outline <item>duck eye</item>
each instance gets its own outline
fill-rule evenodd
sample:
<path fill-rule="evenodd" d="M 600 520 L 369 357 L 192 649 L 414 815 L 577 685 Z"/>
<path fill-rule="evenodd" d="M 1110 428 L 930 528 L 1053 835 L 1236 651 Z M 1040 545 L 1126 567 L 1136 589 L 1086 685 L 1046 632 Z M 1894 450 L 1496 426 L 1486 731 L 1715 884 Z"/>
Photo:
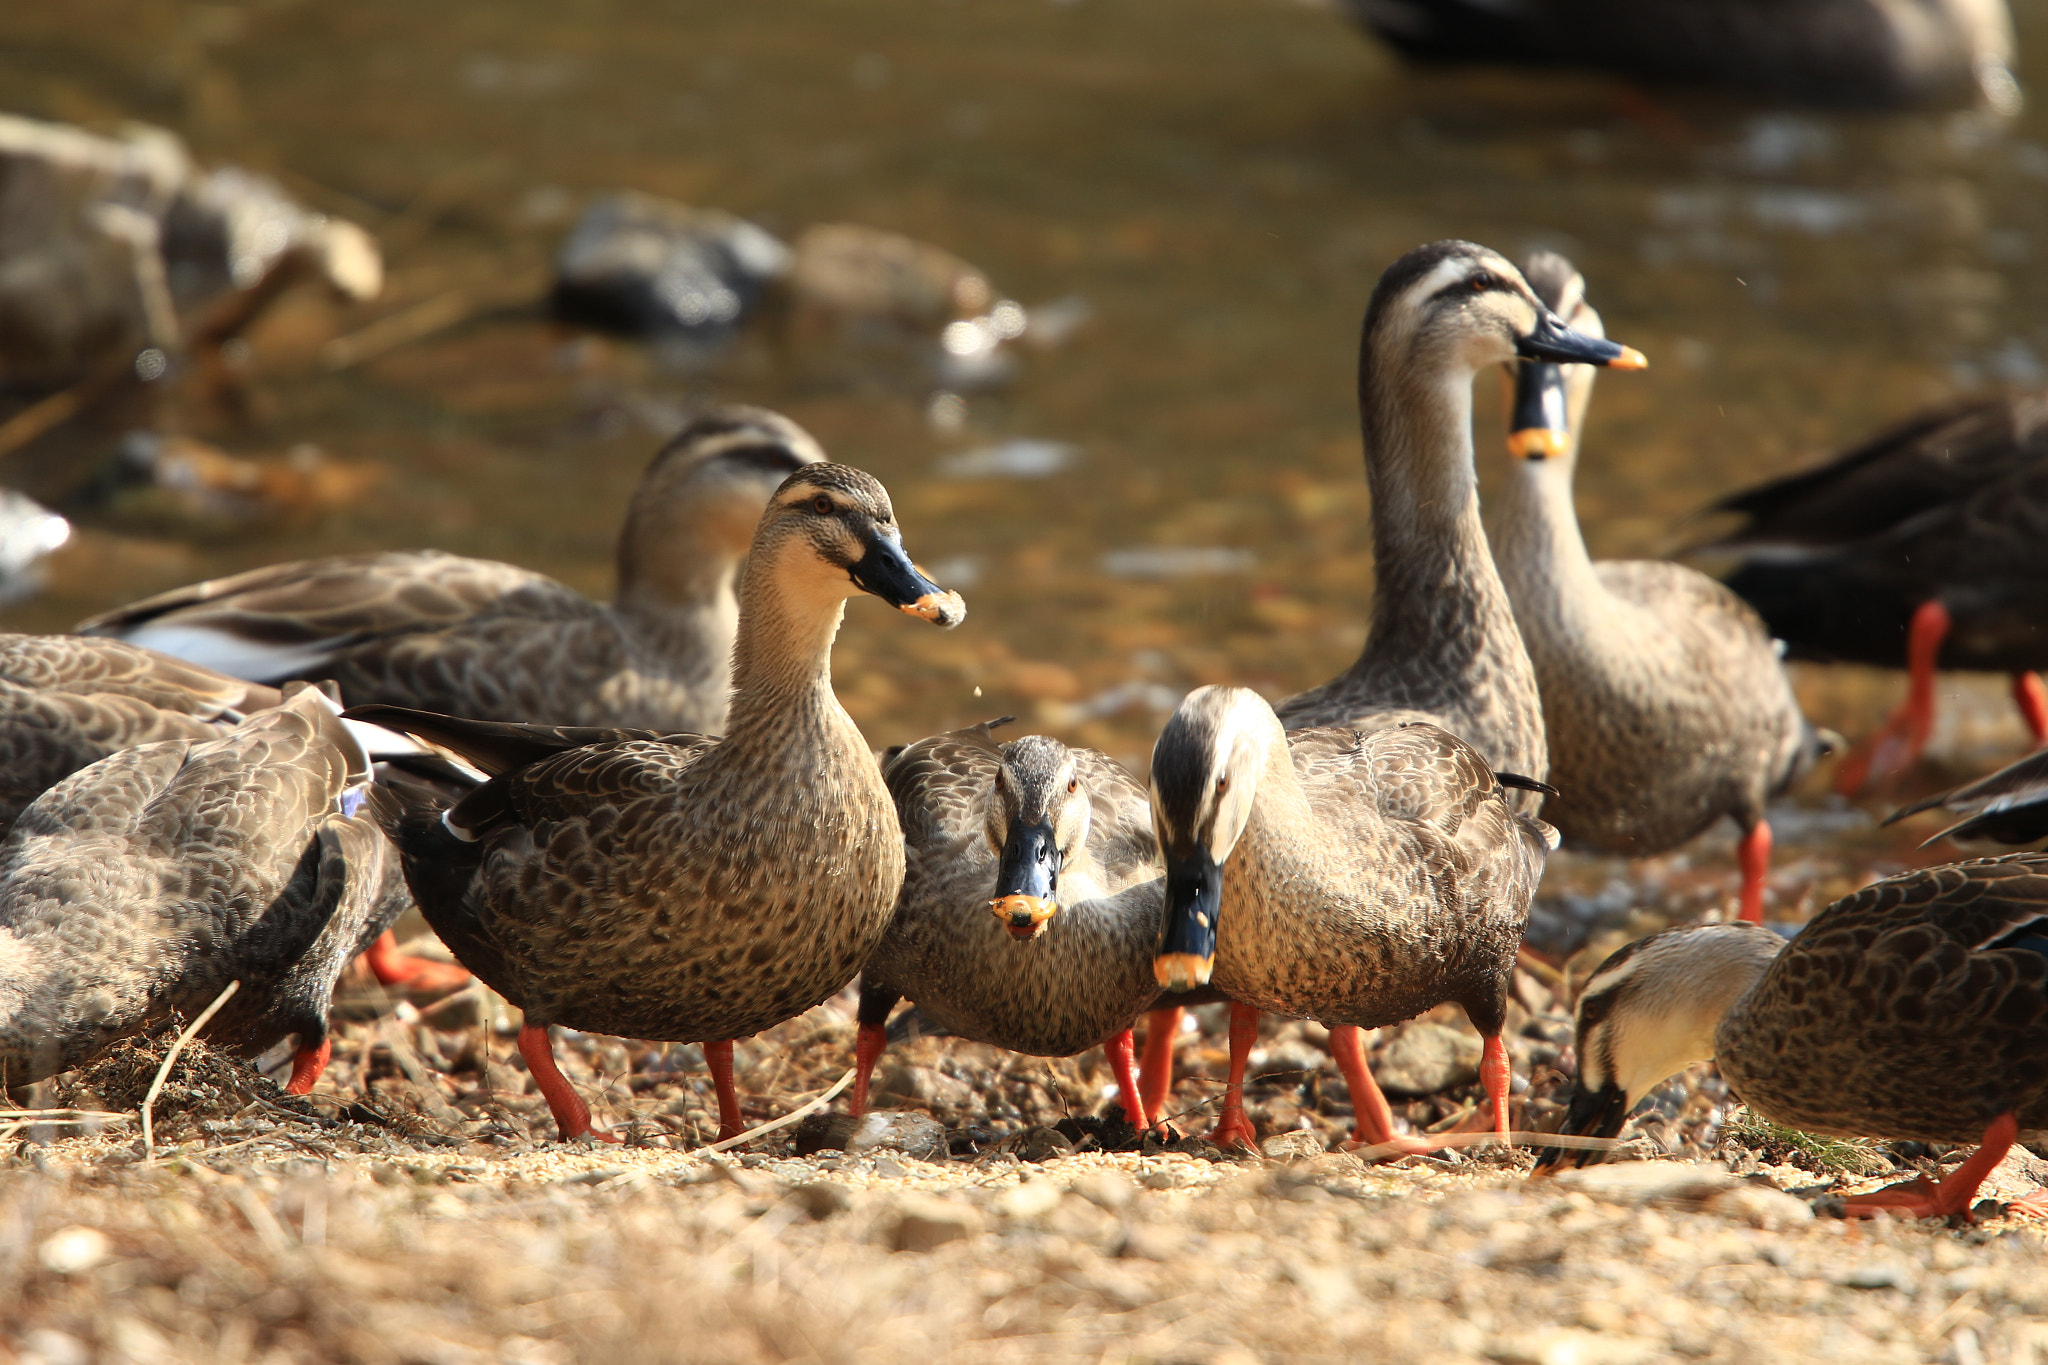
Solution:
<path fill-rule="evenodd" d="M 836 509 L 831 497 L 821 494 L 812 499 L 812 507 L 815 512 L 821 515 L 831 515 Z"/>
<path fill-rule="evenodd" d="M 1078 779 L 1071 779 L 1067 785 L 1067 792 L 1071 795 L 1078 791 Z"/>
<path fill-rule="evenodd" d="M 1220 796 L 1227 790 L 1228 780 L 1228 776 L 1218 776 L 1216 783 L 1216 792 Z"/>
<path fill-rule="evenodd" d="M 1471 278 L 1469 282 L 1469 287 L 1474 293 L 1483 292 L 1498 287 L 1498 281 L 1490 274 L 1481 273 Z"/>

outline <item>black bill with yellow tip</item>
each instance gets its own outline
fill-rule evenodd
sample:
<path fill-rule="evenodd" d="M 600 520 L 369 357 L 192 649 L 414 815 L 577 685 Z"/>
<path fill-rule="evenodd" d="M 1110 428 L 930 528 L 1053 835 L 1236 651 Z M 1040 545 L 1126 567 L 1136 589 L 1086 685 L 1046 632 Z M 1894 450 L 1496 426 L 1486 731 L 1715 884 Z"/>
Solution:
<path fill-rule="evenodd" d="M 908 557 L 895 537 L 877 528 L 869 532 L 863 557 L 848 570 L 855 585 L 906 613 L 947 628 L 960 624 L 967 611 L 959 593 L 945 590 L 925 576 Z"/>
<path fill-rule="evenodd" d="M 1208 983 L 1214 965 L 1221 897 L 1221 870 L 1206 847 L 1197 844 L 1188 853 L 1166 855 L 1166 890 L 1162 938 L 1154 964 L 1154 978 L 1163 989 L 1186 990 Z"/>
<path fill-rule="evenodd" d="M 1625 1123 L 1630 1109 L 1625 1092 L 1618 1086 L 1611 1082 L 1591 1091 L 1582 1084 L 1573 1095 L 1564 1121 L 1557 1131 L 1561 1134 L 1608 1139 L 1616 1139 Z M 1547 1174 L 1560 1167 L 1577 1168 L 1598 1161 L 1603 1153 L 1598 1149 L 1539 1145 L 1535 1173 Z"/>
<path fill-rule="evenodd" d="M 1569 449 L 1567 398 L 1563 372 L 1557 364 L 1541 361 L 1523 361 L 1517 368 L 1507 444 L 1511 454 L 1519 458 L 1538 460 L 1564 455 Z"/>
<path fill-rule="evenodd" d="M 1028 822 L 1021 817 L 1012 820 L 1000 855 L 994 899 L 990 903 L 991 911 L 1002 921 L 1012 937 L 1023 942 L 1039 935 L 1058 909 L 1057 882 L 1062 859 L 1050 820 Z"/>
<path fill-rule="evenodd" d="M 1535 327 L 1526 335 L 1518 339 L 1516 351 L 1522 359 L 1566 363 L 1581 363 L 1623 369 L 1644 369 L 1648 361 L 1638 350 L 1573 330 L 1553 313 L 1545 310 L 1539 314 Z"/>

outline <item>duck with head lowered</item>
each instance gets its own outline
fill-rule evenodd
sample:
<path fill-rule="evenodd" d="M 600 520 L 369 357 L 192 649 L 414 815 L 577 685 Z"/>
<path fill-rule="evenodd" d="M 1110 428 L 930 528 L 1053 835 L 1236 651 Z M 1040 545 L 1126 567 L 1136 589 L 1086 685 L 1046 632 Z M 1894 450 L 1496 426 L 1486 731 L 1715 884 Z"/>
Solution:
<path fill-rule="evenodd" d="M 833 693 L 829 655 L 848 599 L 867 593 L 920 619 L 951 628 L 966 614 L 960 598 L 929 581 L 906 556 L 887 491 L 868 473 L 826 462 L 791 473 L 770 498 L 748 552 L 734 654 L 734 690 L 724 738 L 466 721 L 386 705 L 349 713 L 452 750 L 492 777 L 452 806 L 415 787 L 387 823 L 422 912 L 463 964 L 526 1013 L 518 1044 L 565 1138 L 591 1133 L 589 1107 L 555 1067 L 548 1030 L 554 1024 L 641 1039 L 702 1043 L 717 1087 L 722 1138 L 744 1127 L 732 1076 L 732 1042 L 803 1012 L 845 987 L 880 944 L 904 880 L 905 848 L 895 809 L 869 746 Z"/>
<path fill-rule="evenodd" d="M 1966 1213 L 1982 1180 L 2016 1141 L 2048 1135 L 2048 854 L 2029 852 L 1918 869 L 1867 886 L 1825 908 L 1788 943 L 1769 931 L 1743 924 L 1697 925 L 1652 934 L 1611 955 L 1588 980 L 1577 1007 L 1578 1084 L 1561 1133 L 1614 1138 L 1637 1102 L 1663 1080 L 1695 1062 L 1713 1060 L 1737 1097 L 1766 1119 L 1807 1131 L 1846 1137 L 1982 1144 L 1972 1157 L 1937 1186 L 1918 1181 L 1846 1200 L 1849 1213 L 1895 1210 L 1917 1217 Z M 1587 1161 L 1587 1152 L 1550 1147 L 1538 1169 Z M 2048 1202 L 2037 1198 L 2027 1210 L 2048 1216 Z"/>
<path fill-rule="evenodd" d="M 870 1075 L 885 1045 L 888 1013 L 902 997 L 950 1034 L 1036 1056 L 1070 1056 L 1101 1045 L 1110 1057 L 1130 1125 L 1141 1130 L 1154 1115 L 1139 1093 L 1132 1052 L 1131 1023 L 1158 995 L 1151 968 L 1160 918 L 1161 868 L 1145 790 L 1121 767 L 1100 752 L 1034 734 L 998 745 L 985 724 L 919 740 L 890 761 L 884 774 L 904 830 L 909 865 L 894 919 L 862 973 L 854 1115 L 864 1112 Z"/>
<path fill-rule="evenodd" d="M 1742 827 L 1740 918 L 1759 924 L 1772 842 L 1765 801 L 1799 777 L 1829 744 L 1802 716 L 1774 642 L 1755 611 L 1728 588 L 1694 569 L 1662 560 L 1591 560 L 1572 503 L 1573 472 L 1596 369 L 1525 359 L 1515 366 L 1509 447 L 1515 465 L 1490 528 L 1494 556 L 1539 685 L 1550 764 L 1547 780 L 1558 789 L 1542 810 L 1567 845 L 1637 857 L 1660 853 L 1693 838 L 1725 815 Z M 1540 297 L 1579 332 L 1605 335 L 1578 270 L 1561 255 L 1537 251 L 1523 272 Z"/>
<path fill-rule="evenodd" d="M 1441 241 L 1414 249 L 1382 274 L 1362 325 L 1358 387 L 1373 523 L 1376 578 L 1371 633 L 1359 660 L 1335 680 L 1272 707 L 1243 689 L 1203 689 L 1184 701 L 1155 748 L 1153 806 L 1168 873 L 1165 941 L 1156 968 L 1161 985 L 1178 989 L 1209 982 L 1233 1000 L 1231 1083 L 1218 1140 L 1251 1141 L 1239 1088 L 1261 1008 L 1330 1023 L 1332 1049 L 1352 1091 L 1361 1139 L 1391 1141 L 1391 1115 L 1366 1065 L 1360 1028 L 1398 1022 L 1448 999 L 1464 1003 L 1485 1039 L 1484 1075 L 1496 1131 L 1506 1133 L 1509 1069 L 1500 1029 L 1523 924 L 1553 831 L 1532 816 L 1546 764 L 1536 680 L 1480 523 L 1471 428 L 1472 387 L 1479 371 L 1519 358 L 1641 368 L 1642 355 L 1614 342 L 1573 332 L 1500 254 L 1466 241 Z"/>

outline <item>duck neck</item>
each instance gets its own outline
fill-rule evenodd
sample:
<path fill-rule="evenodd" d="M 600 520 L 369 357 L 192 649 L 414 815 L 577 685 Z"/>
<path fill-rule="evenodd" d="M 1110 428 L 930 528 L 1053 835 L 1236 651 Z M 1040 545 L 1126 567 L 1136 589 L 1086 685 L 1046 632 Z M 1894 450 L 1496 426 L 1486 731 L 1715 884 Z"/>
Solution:
<path fill-rule="evenodd" d="M 668 657 L 701 655 L 723 668 L 731 656 L 739 621 L 739 601 L 736 589 L 742 558 L 707 535 L 662 535 L 637 515 L 630 517 L 620 537 L 617 560 L 617 589 L 613 609 L 641 639 Z"/>
<path fill-rule="evenodd" d="M 1471 431 L 1472 372 L 1464 366 L 1446 366 L 1433 375 L 1412 362 L 1406 374 L 1389 380 L 1368 372 L 1361 376 L 1360 398 L 1368 483 L 1371 491 L 1376 581 L 1370 641 L 1361 662 L 1435 660 L 1449 673 L 1465 674 L 1484 651 L 1505 646 L 1520 652 L 1510 608 L 1489 548 L 1480 515 Z"/>
<path fill-rule="evenodd" d="M 865 745 L 833 692 L 830 664 L 831 649 L 843 616 L 845 598 L 834 584 L 812 581 L 816 575 L 783 571 L 810 551 L 792 544 L 787 555 L 744 573 L 739 595 L 739 623 L 733 651 L 733 693 L 727 726 L 728 742 L 771 733 L 788 742 L 825 732 L 849 731 L 855 743 Z"/>
<path fill-rule="evenodd" d="M 1293 765 L 1292 753 L 1277 722 L 1245 828 L 1230 859 L 1248 869 L 1255 865 L 1265 870 L 1249 879 L 1253 884 L 1299 888 L 1324 858 L 1323 846 L 1313 835 L 1316 818 Z"/>
<path fill-rule="evenodd" d="M 1610 618 L 1600 608 L 1609 596 L 1595 569 L 1575 513 L 1572 490 L 1573 460 L 1569 455 L 1540 460 L 1516 459 L 1491 528 L 1492 553 L 1515 616 L 1535 654 L 1539 638 L 1561 633 L 1582 639 Z"/>

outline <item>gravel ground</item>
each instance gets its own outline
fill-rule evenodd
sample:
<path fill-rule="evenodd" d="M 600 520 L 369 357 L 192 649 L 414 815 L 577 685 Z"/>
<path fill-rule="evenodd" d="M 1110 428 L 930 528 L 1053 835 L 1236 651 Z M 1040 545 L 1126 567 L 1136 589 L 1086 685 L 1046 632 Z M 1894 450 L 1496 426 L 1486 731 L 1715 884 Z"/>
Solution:
<path fill-rule="evenodd" d="M 559 1145 L 510 1044 L 504 1007 L 476 992 L 423 1013 L 358 984 L 342 998 L 337 1062 L 317 1095 L 293 1101 L 236 1061 L 194 1044 L 153 1107 L 155 1156 L 141 1156 L 135 1110 L 161 1062 L 164 1039 L 135 1044 L 26 1100 L 109 1111 L 86 1130 L 0 1116 L 0 1362 L 456 1363 L 1097 1360 L 1201 1365 L 1352 1360 L 1613 1365 L 1661 1359 L 2048 1362 L 2048 1231 L 1985 1206 L 1975 1226 L 1839 1220 L 1829 1198 L 1940 1164 L 1931 1152 L 1869 1144 L 1811 1144 L 1731 1114 L 1710 1073 L 1668 1086 L 1623 1153 L 1684 1152 L 1531 1181 L 1528 1155 L 1480 1148 L 1378 1167 L 1327 1147 L 1348 1128 L 1348 1101 L 1311 1024 L 1268 1020 L 1247 1096 L 1271 1156 L 1229 1159 L 1195 1139 L 1140 1151 L 1099 1151 L 1119 1134 L 1091 1119 L 1110 1087 L 1099 1058 L 1046 1061 L 928 1037 L 891 1047 L 881 1072 L 902 1149 L 795 1151 L 864 1141 L 814 1118 L 723 1156 L 701 1152 L 712 1106 L 695 1051 L 572 1036 L 558 1052 L 626 1144 Z M 749 1115 L 785 1114 L 838 1079 L 850 1051 L 849 1002 L 841 999 L 740 1047 L 739 1076 Z M 1470 1035 L 1451 1010 L 1375 1038 L 1378 1069 L 1445 1089 L 1396 1104 L 1411 1128 L 1455 1124 L 1477 1092 L 1461 1072 Z M 1568 1021 L 1538 976 L 1523 975 L 1514 1022 L 1521 1127 L 1545 1125 L 1568 1062 Z M 1182 1041 L 1181 1127 L 1199 1133 L 1225 1060 L 1214 1028 Z M 2048 1161 L 2016 1151 L 1985 1193 L 2010 1200 L 2045 1182 Z"/>

